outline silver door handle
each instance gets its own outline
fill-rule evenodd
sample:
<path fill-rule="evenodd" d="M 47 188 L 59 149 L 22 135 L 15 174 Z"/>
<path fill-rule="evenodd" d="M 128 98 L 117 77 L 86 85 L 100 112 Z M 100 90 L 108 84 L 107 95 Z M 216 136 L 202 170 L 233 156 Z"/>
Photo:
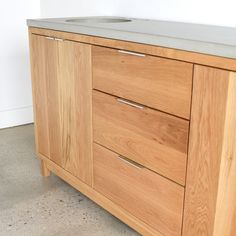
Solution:
<path fill-rule="evenodd" d="M 128 164 L 129 165 L 130 165 L 138 169 L 142 169 L 145 168 L 141 165 L 133 161 L 128 159 L 125 157 L 121 155 L 119 155 L 118 158 L 119 159 Z"/>
<path fill-rule="evenodd" d="M 147 55 L 143 54 L 127 51 L 123 50 L 118 50 L 119 53 L 127 54 L 135 56 L 144 57 Z"/>
<path fill-rule="evenodd" d="M 61 42 L 65 40 L 61 38 L 60 38 L 55 38 L 56 41 L 60 41 Z"/>
<path fill-rule="evenodd" d="M 54 37 L 52 37 L 46 36 L 48 37 L 44 37 L 49 40 L 54 40 Z"/>
<path fill-rule="evenodd" d="M 141 105 L 127 100 L 126 99 L 118 98 L 117 97 L 117 101 L 124 104 L 134 107 L 140 109 L 144 109 L 144 106 Z"/>

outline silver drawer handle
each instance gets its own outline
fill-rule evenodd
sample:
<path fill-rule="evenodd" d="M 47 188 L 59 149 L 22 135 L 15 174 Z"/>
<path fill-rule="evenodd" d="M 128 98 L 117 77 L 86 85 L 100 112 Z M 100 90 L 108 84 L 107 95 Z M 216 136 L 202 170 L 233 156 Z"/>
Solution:
<path fill-rule="evenodd" d="M 145 57 L 147 55 L 138 53 L 128 51 L 120 50 L 117 51 L 120 53 L 127 54 L 141 57 Z"/>
<path fill-rule="evenodd" d="M 131 160 L 130 160 L 123 156 L 119 155 L 118 158 L 119 159 L 132 166 L 138 169 L 142 169 L 145 168 L 141 165 Z"/>
<path fill-rule="evenodd" d="M 51 37 L 47 36 L 49 37 L 44 37 L 49 40 L 55 40 L 53 39 L 55 38 Z"/>
<path fill-rule="evenodd" d="M 133 102 L 131 102 L 127 100 L 119 98 L 117 98 L 117 101 L 121 103 L 123 103 L 136 108 L 140 109 L 144 109 L 144 106 L 141 105 Z"/>
<path fill-rule="evenodd" d="M 56 41 L 60 41 L 61 42 L 65 40 L 61 38 L 60 38 L 55 38 Z"/>

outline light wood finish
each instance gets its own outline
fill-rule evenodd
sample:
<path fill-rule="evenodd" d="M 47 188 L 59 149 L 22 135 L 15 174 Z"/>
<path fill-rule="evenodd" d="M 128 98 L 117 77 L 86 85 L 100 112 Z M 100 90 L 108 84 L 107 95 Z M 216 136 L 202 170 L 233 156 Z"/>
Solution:
<path fill-rule="evenodd" d="M 36 119 L 35 122 L 37 133 L 37 143 L 39 153 L 49 157 L 53 161 L 90 185 L 92 184 L 92 129 L 91 125 L 92 121 L 92 116 L 91 105 L 92 99 L 91 76 L 91 46 L 89 45 L 66 41 L 57 41 L 48 39 L 42 36 L 31 35 L 32 76 L 34 91 L 35 114 Z"/>
<path fill-rule="evenodd" d="M 178 235 L 189 236 L 201 235 L 214 236 L 236 236 L 236 230 L 236 123 L 236 73 L 222 69 L 232 70 L 236 71 L 236 60 L 148 45 L 43 29 L 29 28 L 35 125 L 37 155 L 41 158 L 41 167 L 42 175 L 49 176 L 50 170 L 143 235 L 159 236 L 164 235 Z M 99 150 L 95 149 L 96 153 L 106 153 L 95 156 L 96 162 L 96 184 L 104 194 L 109 195 L 110 200 L 93 188 L 92 130 L 91 117 L 92 86 L 91 75 L 91 49 L 93 45 L 116 49 L 162 57 L 176 60 L 172 65 L 179 65 L 180 61 L 185 61 L 189 65 L 194 62 L 193 98 L 190 121 L 190 135 L 188 151 L 187 176 L 185 195 L 183 187 L 147 169 L 136 169 L 130 159 L 117 159 L 117 154 L 95 144 Z M 114 129 L 120 126 L 119 135 L 126 131 L 129 136 L 118 139 L 115 145 L 114 133 L 110 133 L 111 137 L 101 135 L 102 130 L 99 131 L 99 139 L 107 146 L 112 144 L 111 148 L 123 153 L 129 149 L 128 157 L 139 162 L 131 154 L 143 152 L 141 148 L 134 149 L 129 143 L 123 145 L 121 141 L 141 136 L 146 140 L 150 138 L 149 133 L 154 134 L 148 127 L 154 127 L 148 121 L 142 129 L 126 122 L 138 116 L 134 123 L 142 124 L 143 114 L 127 105 L 119 105 L 120 112 L 123 114 L 122 125 L 115 105 L 104 100 L 104 104 L 99 102 L 99 106 L 95 106 L 95 113 L 99 114 L 99 119 L 95 118 L 104 128 L 110 127 Z M 182 120 L 159 112 L 149 108 L 144 108 L 143 112 L 149 117 L 153 116 L 159 125 L 162 122 L 164 128 L 167 116 L 171 124 L 175 120 Z M 126 55 L 124 62 L 131 68 L 135 68 L 132 74 L 136 75 L 136 60 L 131 60 L 135 66 L 126 60 L 131 57 Z M 170 131 L 167 139 L 162 140 L 165 145 L 171 144 L 172 129 L 177 129 L 178 121 Z M 62 41 L 47 40 L 44 36 L 50 36 L 67 39 Z M 108 116 L 106 104 L 115 111 Z M 178 183 L 183 184 L 183 176 L 175 179 Z M 143 217 L 142 209 L 151 209 Z M 99 158 L 109 158 L 108 162 L 101 162 Z M 159 129 L 156 137 L 166 130 Z M 177 137 L 174 147 L 179 148 L 178 141 Z M 107 116 L 106 124 L 101 122 Z M 113 88 L 120 87 L 115 82 Z M 183 227 L 181 227 L 181 218 L 183 218 Z M 125 67 L 124 72 L 131 72 Z M 153 189 L 154 182 L 159 182 Z M 160 61 L 170 61 L 164 58 Z M 148 101 L 147 106 L 152 107 Z M 182 209 L 182 205 L 184 210 L 182 217 Z M 148 62 L 146 68 L 150 66 Z"/>
<path fill-rule="evenodd" d="M 61 167 L 56 164 L 46 157 L 40 154 L 39 153 L 40 158 L 45 162 L 50 171 L 57 175 L 58 176 L 85 195 L 105 209 L 118 218 L 127 224 L 138 232 L 142 235 L 147 236 L 162 236 L 164 235 L 155 230 L 147 224 L 139 219 L 135 217 L 127 211 L 104 196 L 83 182 Z"/>
<path fill-rule="evenodd" d="M 52 60 L 52 58 L 58 58 L 55 56 L 56 50 L 56 44 L 53 42 L 42 37 L 30 34 L 30 45 L 31 67 L 31 73 L 33 94 L 34 108 L 34 112 L 35 132 L 37 153 L 40 153 L 48 157 L 50 156 L 49 143 L 48 113 L 47 104 L 48 104 L 47 97 L 47 85 L 46 81 L 50 78 L 54 77 L 54 75 L 48 71 L 50 67 L 55 67 L 55 60 Z"/>
<path fill-rule="evenodd" d="M 183 185 L 185 184 L 185 177 L 187 153 L 188 134 L 189 122 L 146 107 L 142 109 L 138 108 L 119 102 L 118 98 L 97 91 L 93 91 L 93 135 L 95 141 L 153 170 Z"/>
<path fill-rule="evenodd" d="M 141 220 L 155 229 L 165 235 L 181 235 L 182 212 L 183 206 L 183 202 L 184 188 L 168 180 L 145 168 L 140 168 L 120 159 L 118 154 L 116 154 L 94 143 L 94 188 L 101 193 Z"/>
<path fill-rule="evenodd" d="M 235 131 L 236 122 L 235 109 L 236 105 L 235 86 L 236 82 L 235 74 L 227 71 L 200 66 L 196 66 L 194 76 L 193 99 L 190 132 L 190 139 L 186 191 L 183 236 L 196 235 L 216 235 L 233 236 L 232 232 L 234 225 L 232 224 L 235 219 L 235 192 L 236 188 L 235 169 L 235 140 L 236 136 Z"/>
<path fill-rule="evenodd" d="M 217 199 L 215 220 L 213 236 L 232 236 L 236 235 L 236 73 L 229 73 L 228 92 L 226 106 L 225 120 L 223 138 L 224 138 L 221 157 L 220 171 L 218 189 Z"/>
<path fill-rule="evenodd" d="M 61 152 L 63 160 L 63 167 L 74 175 L 78 177 L 88 184 L 92 185 L 92 100 L 91 57 L 91 46 L 83 44 L 67 41 L 58 43 L 59 56 L 58 65 L 59 70 L 58 75 L 59 110 L 56 112 L 59 112 L 60 126 L 58 127 L 61 132 L 58 137 L 62 147 Z"/>
<path fill-rule="evenodd" d="M 191 94 L 192 84 L 192 64 L 150 56 L 141 57 L 120 52 L 114 49 L 109 49 L 102 47 L 92 46 L 93 88 L 149 106 L 184 118 L 189 119 L 190 111 Z"/>
<path fill-rule="evenodd" d="M 41 167 L 41 172 L 42 176 L 46 177 L 50 176 L 50 170 L 48 169 L 46 164 L 45 161 L 41 160 L 40 159 Z"/>
<path fill-rule="evenodd" d="M 193 63 L 198 64 L 215 67 L 230 70 L 236 70 L 236 60 L 234 59 L 227 58 L 216 56 L 198 53 L 181 50 L 150 45 L 130 42 L 99 37 L 78 34 L 44 29 L 29 27 L 31 33 L 43 35 L 60 37 L 68 39 L 75 41 L 82 42 L 94 45 L 106 46 L 107 47 L 120 49 L 148 54 L 168 58 L 173 59 L 180 60 Z"/>

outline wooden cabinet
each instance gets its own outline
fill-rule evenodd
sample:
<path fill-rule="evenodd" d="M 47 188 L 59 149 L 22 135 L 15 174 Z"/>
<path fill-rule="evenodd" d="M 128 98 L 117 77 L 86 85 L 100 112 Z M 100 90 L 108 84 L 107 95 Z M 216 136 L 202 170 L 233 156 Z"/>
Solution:
<path fill-rule="evenodd" d="M 92 183 L 92 153 L 91 145 L 92 141 L 91 112 L 91 46 L 89 45 L 37 35 L 31 35 L 31 42 L 32 76 L 33 85 L 35 110 L 35 123 L 38 153 L 42 154 L 89 185 Z"/>
<path fill-rule="evenodd" d="M 236 60 L 135 43 L 30 27 L 30 44 L 37 153 L 41 160 L 42 174 L 46 176 L 53 172 L 117 217 L 144 235 L 161 236 L 236 236 L 236 131 Z"/>

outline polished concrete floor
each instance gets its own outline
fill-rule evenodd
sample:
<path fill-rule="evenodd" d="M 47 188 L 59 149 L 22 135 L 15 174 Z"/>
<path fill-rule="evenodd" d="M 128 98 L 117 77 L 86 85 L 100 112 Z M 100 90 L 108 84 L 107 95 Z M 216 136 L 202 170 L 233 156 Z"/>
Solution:
<path fill-rule="evenodd" d="M 79 192 L 57 177 L 53 175 L 47 178 L 41 177 L 39 169 L 39 163 L 35 155 L 33 125 L 22 126 L 0 130 L 0 235 L 3 236 L 96 236 L 137 236 L 138 234 L 107 212 L 91 201 Z"/>

